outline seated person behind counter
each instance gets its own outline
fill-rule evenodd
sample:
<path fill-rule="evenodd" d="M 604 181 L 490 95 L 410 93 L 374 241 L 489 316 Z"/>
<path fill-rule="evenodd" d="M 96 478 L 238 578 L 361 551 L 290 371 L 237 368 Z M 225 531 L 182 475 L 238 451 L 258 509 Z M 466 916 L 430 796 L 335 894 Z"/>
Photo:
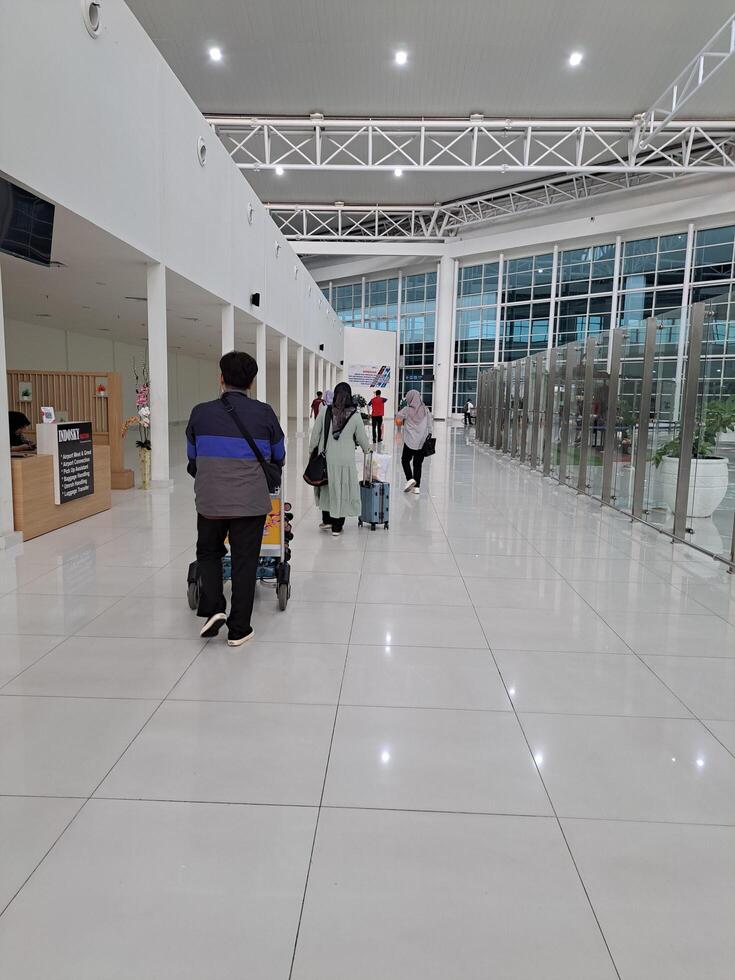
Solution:
<path fill-rule="evenodd" d="M 11 453 L 19 454 L 35 450 L 36 446 L 35 441 L 25 434 L 25 430 L 30 429 L 31 425 L 30 421 L 24 413 L 15 411 L 9 411 L 9 430 Z"/>

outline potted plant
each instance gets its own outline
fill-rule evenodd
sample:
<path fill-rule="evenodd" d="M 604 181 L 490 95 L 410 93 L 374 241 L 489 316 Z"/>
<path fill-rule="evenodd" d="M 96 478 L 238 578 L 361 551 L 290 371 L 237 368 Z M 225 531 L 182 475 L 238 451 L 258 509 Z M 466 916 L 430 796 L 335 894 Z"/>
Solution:
<path fill-rule="evenodd" d="M 692 447 L 692 458 L 695 462 L 692 468 L 687 505 L 687 516 L 694 518 L 710 518 L 727 494 L 729 480 L 727 459 L 716 452 L 718 438 L 722 433 L 735 430 L 735 395 L 723 400 L 714 400 L 707 405 L 703 419 L 697 424 Z M 670 510 L 674 511 L 681 444 L 680 434 L 657 449 L 653 457 L 654 465 L 660 470 L 663 497 Z"/>
<path fill-rule="evenodd" d="M 151 442 L 148 434 L 150 429 L 150 382 L 146 363 L 145 362 L 139 375 L 133 361 L 133 369 L 136 381 L 136 414 L 127 419 L 122 426 L 123 437 L 131 427 L 137 425 L 139 437 L 136 441 L 139 456 L 141 489 L 150 489 L 151 458 Z"/>

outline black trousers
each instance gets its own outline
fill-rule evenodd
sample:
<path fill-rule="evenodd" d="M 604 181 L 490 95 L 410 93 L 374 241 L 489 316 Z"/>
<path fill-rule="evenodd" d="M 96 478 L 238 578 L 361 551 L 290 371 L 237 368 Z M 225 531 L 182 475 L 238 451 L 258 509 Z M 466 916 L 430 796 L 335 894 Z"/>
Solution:
<path fill-rule="evenodd" d="M 371 416 L 372 432 L 372 439 L 373 443 L 382 442 L 383 436 L 383 416 Z"/>
<path fill-rule="evenodd" d="M 402 453 L 401 461 L 407 480 L 415 479 L 417 488 L 420 486 L 422 469 L 424 458 L 424 454 L 422 449 L 414 450 L 404 445 Z"/>
<path fill-rule="evenodd" d="M 256 575 L 266 515 L 223 519 L 213 519 L 198 515 L 198 535 L 196 551 L 200 581 L 199 617 L 208 618 L 218 612 L 226 612 L 227 607 L 223 589 L 222 559 L 226 553 L 225 541 L 229 534 L 232 574 L 232 596 L 231 607 L 227 622 L 230 638 L 240 638 L 250 632 L 256 582 Z"/>
<path fill-rule="evenodd" d="M 322 511 L 322 520 L 324 524 L 331 524 L 333 531 L 340 531 L 344 528 L 345 519 L 344 517 L 340 518 L 332 518 L 328 511 Z"/>
<path fill-rule="evenodd" d="M 465 412 L 464 415 L 464 424 L 467 425 L 471 425 L 472 423 L 472 417 L 470 412 Z"/>

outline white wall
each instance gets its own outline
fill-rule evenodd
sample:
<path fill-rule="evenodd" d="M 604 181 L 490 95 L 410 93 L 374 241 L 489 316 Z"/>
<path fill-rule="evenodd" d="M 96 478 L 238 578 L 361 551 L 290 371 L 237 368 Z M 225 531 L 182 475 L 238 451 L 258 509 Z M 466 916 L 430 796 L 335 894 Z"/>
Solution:
<path fill-rule="evenodd" d="M 107 338 L 80 334 L 55 328 L 7 319 L 5 325 L 7 368 L 17 370 L 80 371 L 116 371 L 121 374 L 123 385 L 123 410 L 126 416 L 133 414 L 135 409 L 135 380 L 133 367 L 134 361 L 140 369 L 146 355 L 146 349 Z M 217 397 L 219 387 L 217 362 L 193 357 L 169 349 L 169 417 L 171 422 L 187 421 L 192 407 L 199 402 Z"/>
<path fill-rule="evenodd" d="M 393 418 L 396 408 L 395 400 L 396 390 L 397 338 L 394 332 L 349 327 L 345 327 L 345 367 L 347 371 L 347 378 L 349 382 L 349 371 L 353 365 L 391 365 L 391 383 L 382 389 L 384 397 L 388 398 L 385 414 L 387 418 Z M 360 394 L 368 400 L 372 397 L 375 389 L 368 386 L 362 386 L 350 381 L 351 386 L 354 394 Z"/>
<path fill-rule="evenodd" d="M 102 27 L 98 39 L 91 39 L 83 24 L 80 0 L 35 0 L 31 3 L 0 0 L 0 92 L 17 96 L 0 98 L 0 171 L 48 199 L 69 209 L 222 300 L 257 316 L 283 334 L 315 351 L 323 342 L 326 356 L 337 364 L 342 356 L 342 326 L 296 254 L 281 234 L 227 152 L 123 0 L 105 0 L 100 9 Z M 197 140 L 207 143 L 207 163 L 203 168 L 197 158 Z M 251 292 L 261 292 L 261 306 L 253 311 L 248 300 Z M 28 70 L 28 45 L 18 40 L 27 38 L 32 47 L 33 71 Z"/>

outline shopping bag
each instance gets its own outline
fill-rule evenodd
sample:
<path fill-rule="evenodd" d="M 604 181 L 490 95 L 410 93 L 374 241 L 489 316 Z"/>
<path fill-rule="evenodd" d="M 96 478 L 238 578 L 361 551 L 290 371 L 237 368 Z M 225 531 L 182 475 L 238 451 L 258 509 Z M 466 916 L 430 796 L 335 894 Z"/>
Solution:
<path fill-rule="evenodd" d="M 390 482 L 392 456 L 390 454 L 378 453 L 372 453 L 372 480 L 377 482 L 386 483 Z"/>

